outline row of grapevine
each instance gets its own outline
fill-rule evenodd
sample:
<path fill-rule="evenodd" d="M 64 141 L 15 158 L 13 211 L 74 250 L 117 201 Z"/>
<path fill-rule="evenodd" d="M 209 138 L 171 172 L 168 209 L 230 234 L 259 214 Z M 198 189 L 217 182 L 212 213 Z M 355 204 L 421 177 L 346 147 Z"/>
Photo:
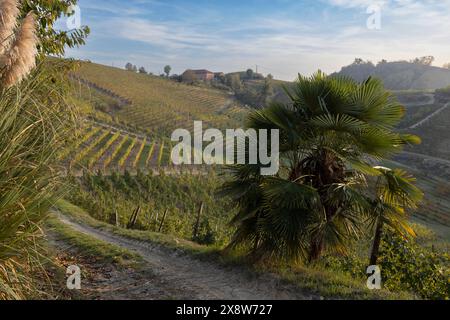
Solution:
<path fill-rule="evenodd" d="M 134 138 L 125 151 L 121 157 L 118 162 L 119 167 L 123 167 L 125 164 L 125 162 L 128 158 L 132 150 L 136 144 L 137 142 L 137 138 Z"/>
<path fill-rule="evenodd" d="M 88 160 L 88 167 L 91 168 L 101 157 L 110 147 L 120 136 L 120 133 L 118 132 L 112 136 L 108 141 L 107 143 L 102 146 L 96 151 L 95 155 Z"/>
<path fill-rule="evenodd" d="M 71 157 L 66 161 L 71 169 L 78 170 L 85 168 L 95 170 L 115 170 L 119 168 L 124 169 L 147 169 L 163 167 L 170 165 L 170 159 L 171 145 L 163 141 L 151 141 L 147 138 L 143 138 L 123 133 L 114 129 L 100 128 L 95 126 L 88 127 L 79 142 L 72 145 L 78 146 L 67 153 L 67 157 Z"/>
<path fill-rule="evenodd" d="M 80 139 L 76 139 L 75 141 L 71 141 L 61 153 L 60 151 L 59 157 L 61 160 L 65 160 L 73 151 L 77 149 L 82 145 L 90 140 L 93 136 L 97 134 L 101 130 L 100 126 L 95 128 L 88 128 L 88 130 L 84 130 L 82 135 Z"/>
<path fill-rule="evenodd" d="M 133 167 L 137 167 L 141 156 L 143 152 L 146 145 L 147 138 L 143 139 L 145 140 L 142 140 L 141 144 L 137 153 L 135 156 L 133 164 Z"/>
<path fill-rule="evenodd" d="M 148 154 L 145 161 L 145 165 L 147 166 L 149 165 L 154 152 L 155 147 L 155 143 L 153 143 L 149 149 Z"/>
<path fill-rule="evenodd" d="M 76 155 L 72 160 L 71 162 L 71 166 L 77 163 L 79 163 L 103 140 L 109 133 L 108 131 L 102 130 L 100 135 L 98 135 L 94 141 L 79 152 Z"/>
<path fill-rule="evenodd" d="M 128 136 L 123 136 L 121 139 L 121 140 L 118 145 L 109 156 L 103 164 L 104 168 L 106 168 L 117 156 L 121 150 L 123 146 L 127 141 L 128 140 Z"/>

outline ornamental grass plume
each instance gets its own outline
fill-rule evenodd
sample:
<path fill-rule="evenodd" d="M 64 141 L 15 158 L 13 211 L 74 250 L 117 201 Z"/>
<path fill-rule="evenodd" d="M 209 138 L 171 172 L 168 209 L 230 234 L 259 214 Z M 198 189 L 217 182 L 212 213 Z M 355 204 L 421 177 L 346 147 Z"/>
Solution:
<path fill-rule="evenodd" d="M 22 21 L 19 21 L 19 12 L 17 0 L 0 0 L 0 68 L 0 88 L 9 88 L 19 83 L 29 74 L 36 64 L 36 60 L 38 39 L 36 35 L 36 20 L 34 15 L 31 11 Z"/>
<path fill-rule="evenodd" d="M 17 20 L 20 12 L 18 8 L 18 4 L 17 0 L 0 0 L 0 55 L 3 55 L 6 51 L 13 39 L 13 35 L 15 30 L 17 26 Z"/>
<path fill-rule="evenodd" d="M 34 13 L 29 13 L 23 21 L 19 29 L 16 34 L 14 39 L 7 51 L 0 59 L 0 65 L 5 66 L 1 76 L 2 87 L 8 88 L 21 82 L 31 71 L 36 66 L 37 44 L 38 40 L 36 34 L 36 23 Z"/>

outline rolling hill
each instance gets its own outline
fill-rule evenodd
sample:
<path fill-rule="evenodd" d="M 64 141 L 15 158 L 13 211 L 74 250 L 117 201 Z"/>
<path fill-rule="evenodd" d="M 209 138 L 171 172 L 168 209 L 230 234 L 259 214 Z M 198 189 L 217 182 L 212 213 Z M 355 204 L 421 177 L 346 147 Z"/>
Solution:
<path fill-rule="evenodd" d="M 357 81 L 363 81 L 370 76 L 373 76 L 382 79 L 386 88 L 392 90 L 433 90 L 446 87 L 450 85 L 450 70 L 442 68 L 416 63 L 412 63 L 404 61 L 396 62 L 381 62 L 376 65 L 370 62 L 358 62 L 344 67 L 338 72 L 332 75 L 342 75 L 351 77 Z"/>

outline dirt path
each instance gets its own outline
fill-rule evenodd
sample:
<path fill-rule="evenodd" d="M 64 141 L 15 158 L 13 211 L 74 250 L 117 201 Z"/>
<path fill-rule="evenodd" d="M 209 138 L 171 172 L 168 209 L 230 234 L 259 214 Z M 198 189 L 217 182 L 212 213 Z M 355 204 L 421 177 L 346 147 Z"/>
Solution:
<path fill-rule="evenodd" d="M 414 129 L 419 127 L 423 125 L 429 121 L 431 119 L 435 117 L 450 106 L 450 102 L 449 102 L 442 107 L 426 117 L 420 121 L 413 125 L 408 128 L 410 129 Z"/>
<path fill-rule="evenodd" d="M 254 275 L 240 267 L 224 267 L 212 262 L 201 261 L 190 257 L 185 254 L 154 244 L 129 239 L 73 222 L 60 215 L 61 221 L 77 231 L 137 253 L 145 260 L 148 270 L 153 276 L 147 282 L 142 284 L 142 295 L 137 298 L 154 300 L 154 296 L 144 292 L 155 292 L 155 286 L 159 292 L 168 292 L 173 299 L 251 299 L 255 300 L 274 299 L 316 299 L 320 297 L 303 292 L 293 285 L 283 283 L 275 276 L 269 274 L 265 275 Z M 132 297 L 136 298 L 135 292 Z"/>
<path fill-rule="evenodd" d="M 409 155 L 409 156 L 427 160 L 431 160 L 435 162 L 438 162 L 444 165 L 449 166 L 450 166 L 450 161 L 446 159 L 441 158 L 428 155 L 424 154 L 414 153 L 415 152 L 402 151 L 403 154 Z"/>

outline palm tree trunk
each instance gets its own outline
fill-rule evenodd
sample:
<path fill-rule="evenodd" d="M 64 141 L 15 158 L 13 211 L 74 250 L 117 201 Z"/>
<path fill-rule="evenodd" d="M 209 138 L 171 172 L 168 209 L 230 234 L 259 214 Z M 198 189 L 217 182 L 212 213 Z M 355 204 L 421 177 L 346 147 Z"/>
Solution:
<path fill-rule="evenodd" d="M 310 263 L 319 259 L 322 254 L 323 248 L 323 239 L 318 237 L 313 236 L 311 241 L 309 253 L 308 262 Z"/>
<path fill-rule="evenodd" d="M 378 257 L 382 234 L 383 224 L 382 220 L 379 217 L 378 220 L 376 228 L 370 258 L 370 265 L 376 265 L 377 263 Z"/>

